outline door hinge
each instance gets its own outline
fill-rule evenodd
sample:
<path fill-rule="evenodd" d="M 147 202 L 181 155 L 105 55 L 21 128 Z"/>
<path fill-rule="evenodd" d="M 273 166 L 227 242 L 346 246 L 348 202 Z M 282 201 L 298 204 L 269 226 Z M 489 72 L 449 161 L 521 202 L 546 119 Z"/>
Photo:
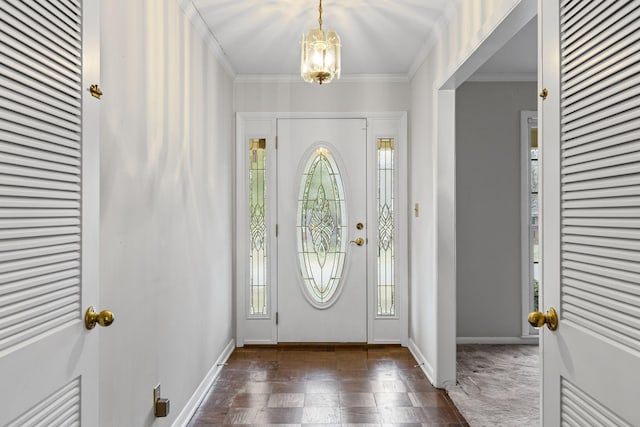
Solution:
<path fill-rule="evenodd" d="M 547 88 L 544 88 L 540 93 L 539 95 L 542 99 L 544 102 L 547 99 L 549 92 Z"/>
<path fill-rule="evenodd" d="M 277 223 L 275 226 L 275 233 L 277 239 L 279 232 L 279 228 Z"/>
<path fill-rule="evenodd" d="M 103 94 L 103 93 L 98 84 L 92 84 L 91 86 L 90 84 L 89 90 L 90 94 L 95 98 L 100 99 Z"/>
<path fill-rule="evenodd" d="M 275 322 L 277 326 L 279 322 L 279 314 L 277 311 L 275 314 Z"/>

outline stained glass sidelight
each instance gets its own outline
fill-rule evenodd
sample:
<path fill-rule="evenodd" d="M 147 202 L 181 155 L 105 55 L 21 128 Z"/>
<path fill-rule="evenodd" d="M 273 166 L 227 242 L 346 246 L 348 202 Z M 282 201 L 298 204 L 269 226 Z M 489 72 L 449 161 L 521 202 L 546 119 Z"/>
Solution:
<path fill-rule="evenodd" d="M 268 315 L 268 277 L 267 254 L 266 225 L 266 139 L 250 139 L 249 146 L 249 195 L 250 199 L 249 210 L 249 314 L 253 316 L 261 316 Z"/>
<path fill-rule="evenodd" d="M 534 125 L 530 125 L 530 140 L 530 213 L 531 217 L 530 230 L 530 235 L 533 277 L 533 310 L 537 312 L 539 307 L 538 302 L 540 275 L 539 242 L 539 236 L 538 179 L 539 166 L 538 168 L 539 156 L 537 121 Z"/>
<path fill-rule="evenodd" d="M 394 240 L 395 230 L 395 211 L 394 205 L 395 201 L 394 190 L 395 185 L 394 142 L 394 138 L 378 138 L 377 143 L 377 202 L 378 224 L 377 279 L 377 316 L 396 316 L 395 250 Z"/>
<path fill-rule="evenodd" d="M 316 306 L 323 308 L 331 305 L 341 282 L 346 252 L 346 210 L 342 178 L 332 153 L 325 146 L 315 149 L 307 162 L 301 180 L 297 212 L 297 243 L 299 264 L 304 283 L 304 289 L 308 297 Z"/>

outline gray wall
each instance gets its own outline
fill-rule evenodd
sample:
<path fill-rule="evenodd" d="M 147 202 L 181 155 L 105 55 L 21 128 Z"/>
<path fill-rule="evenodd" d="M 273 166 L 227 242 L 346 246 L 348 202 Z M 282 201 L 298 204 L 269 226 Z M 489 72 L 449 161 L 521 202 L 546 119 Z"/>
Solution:
<path fill-rule="evenodd" d="M 467 82 L 456 91 L 456 190 L 457 232 L 456 236 L 457 266 L 457 337 L 519 337 L 521 333 L 522 312 L 521 303 L 521 216 L 520 175 L 521 171 L 520 148 L 520 111 L 537 109 L 536 83 L 511 82 L 507 83 Z"/>

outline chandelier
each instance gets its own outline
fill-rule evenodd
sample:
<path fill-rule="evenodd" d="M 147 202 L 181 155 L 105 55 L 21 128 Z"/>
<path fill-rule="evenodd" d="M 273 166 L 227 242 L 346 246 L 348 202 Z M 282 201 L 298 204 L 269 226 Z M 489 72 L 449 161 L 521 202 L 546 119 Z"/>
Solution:
<path fill-rule="evenodd" d="M 341 49 L 340 38 L 336 32 L 331 30 L 325 34 L 322 28 L 322 0 L 319 0 L 319 28 L 313 29 L 308 32 L 306 36 L 303 34 L 301 42 L 301 76 L 305 82 L 322 84 L 331 82 L 335 78 L 339 79 L 341 70 Z"/>

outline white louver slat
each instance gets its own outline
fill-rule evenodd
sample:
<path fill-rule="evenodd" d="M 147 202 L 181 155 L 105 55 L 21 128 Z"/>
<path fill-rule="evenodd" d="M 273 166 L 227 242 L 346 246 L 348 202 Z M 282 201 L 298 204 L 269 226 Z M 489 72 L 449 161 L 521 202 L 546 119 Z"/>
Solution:
<path fill-rule="evenodd" d="M 81 204 L 82 46 L 81 8 L 79 1 L 29 1 L 7 0 L 0 3 L 0 354 L 10 352 L 25 341 L 32 341 L 52 330 L 75 321 L 80 317 Z M 75 380 L 38 406 L 28 417 L 17 420 L 15 425 L 73 425 L 79 423 L 79 381 Z M 47 313 L 48 322 L 34 321 L 42 313 Z"/>
<path fill-rule="evenodd" d="M 572 427 L 595 426 L 620 427 L 631 427 L 631 425 L 619 417 L 607 408 L 590 396 L 585 393 L 576 386 L 567 380 L 563 378 L 561 384 L 562 426 Z"/>
<path fill-rule="evenodd" d="M 17 419 L 10 423 L 7 427 L 73 426 L 80 426 L 80 392 L 81 386 L 80 379 L 78 378 L 71 382 L 55 392 L 39 404 L 25 413 Z"/>
<path fill-rule="evenodd" d="M 561 10 L 561 167 L 562 231 L 561 261 L 562 277 L 561 312 L 564 321 L 588 325 L 592 332 L 634 351 L 640 351 L 640 106 L 637 89 L 640 79 L 640 3 L 635 1 L 565 2 Z M 615 424 L 603 408 L 599 408 L 576 388 L 564 380 L 563 385 L 563 423 L 567 425 Z M 595 312 L 600 320 L 596 324 L 590 320 Z"/>

